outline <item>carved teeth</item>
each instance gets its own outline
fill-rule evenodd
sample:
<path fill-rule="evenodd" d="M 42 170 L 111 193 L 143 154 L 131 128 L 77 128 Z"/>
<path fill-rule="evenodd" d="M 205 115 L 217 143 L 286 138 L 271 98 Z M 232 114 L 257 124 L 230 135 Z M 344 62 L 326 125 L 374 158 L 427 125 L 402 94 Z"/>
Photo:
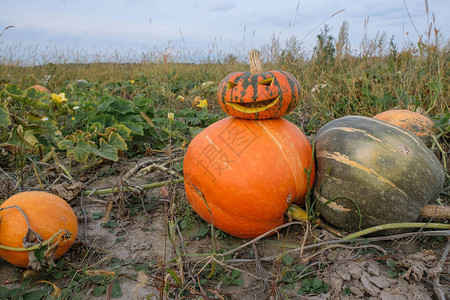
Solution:
<path fill-rule="evenodd" d="M 279 96 L 276 97 L 276 98 L 263 101 L 252 102 L 248 103 L 241 103 L 225 102 L 229 105 L 235 109 L 242 112 L 247 113 L 253 113 L 260 112 L 266 110 L 274 105 L 278 102 L 279 98 Z"/>

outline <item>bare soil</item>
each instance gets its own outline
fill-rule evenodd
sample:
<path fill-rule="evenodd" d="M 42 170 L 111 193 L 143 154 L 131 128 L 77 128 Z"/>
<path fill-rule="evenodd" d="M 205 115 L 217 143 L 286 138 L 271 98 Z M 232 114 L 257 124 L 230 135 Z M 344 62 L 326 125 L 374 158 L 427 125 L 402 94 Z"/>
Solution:
<path fill-rule="evenodd" d="M 134 160 L 123 159 L 113 164 L 108 164 L 78 175 L 74 183 L 58 175 L 60 171 L 52 167 L 45 170 L 47 179 L 54 183 L 49 189 L 65 198 L 73 206 L 79 221 L 79 234 L 76 243 L 63 258 L 65 269 L 73 269 L 81 273 L 88 271 L 114 271 L 122 293 L 121 299 L 201 298 L 239 299 L 439 299 L 438 292 L 450 299 L 450 265 L 448 259 L 441 260 L 445 248 L 448 244 L 446 238 L 418 234 L 387 238 L 382 241 L 374 242 L 332 244 L 339 237 L 320 227 L 310 230 L 308 226 L 295 223 L 280 230 L 277 234 L 254 241 L 224 257 L 208 255 L 214 252 L 222 253 L 240 246 L 249 241 L 240 239 L 215 231 L 217 238 L 212 238 L 209 230 L 205 232 L 206 223 L 195 215 L 188 205 L 182 184 L 174 184 L 171 189 L 166 187 L 147 190 L 123 191 L 123 187 L 137 187 L 144 184 L 169 179 L 169 173 L 157 168 L 148 173 L 138 172 L 153 163 L 163 167 L 167 159 L 162 156 L 149 158 Z M 20 286 L 25 271 L 0 260 L 0 283 L 9 289 Z M 320 278 L 329 288 L 325 291 L 304 296 L 297 294 L 306 278 Z M 117 187 L 119 191 L 103 195 L 79 196 L 79 189 L 90 190 Z M 94 299 L 94 284 L 85 283 L 81 291 L 71 296 L 81 299 Z M 63 278 L 52 282 L 61 288 L 70 286 L 71 278 Z M 176 224 L 173 236 L 168 233 L 172 220 Z M 232 270 L 240 270 L 239 275 L 232 279 Z M 27 185 L 33 188 L 39 187 L 30 179 Z M 294 268 L 300 264 L 308 267 L 302 271 Z M 45 271 L 41 271 L 36 280 L 40 280 Z M 179 277 L 181 287 L 176 283 Z M 174 277 L 170 272 L 174 272 L 178 277 Z"/>

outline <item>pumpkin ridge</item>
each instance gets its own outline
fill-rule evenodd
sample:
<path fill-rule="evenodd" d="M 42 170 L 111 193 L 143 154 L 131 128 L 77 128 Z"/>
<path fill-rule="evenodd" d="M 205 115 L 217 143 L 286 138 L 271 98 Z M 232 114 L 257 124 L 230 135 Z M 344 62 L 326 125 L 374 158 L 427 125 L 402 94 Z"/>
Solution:
<path fill-rule="evenodd" d="M 290 102 L 288 107 L 288 111 L 292 111 L 298 104 L 298 101 L 299 103 L 301 97 L 300 92 L 300 87 L 298 82 L 296 78 L 291 74 L 287 72 L 281 71 L 285 75 L 287 83 L 289 84 L 290 89 L 290 93 L 292 94 L 296 93 L 296 101 L 292 101 Z M 285 93 L 280 93 L 283 94 Z"/>
<path fill-rule="evenodd" d="M 297 178 L 297 172 L 293 169 L 291 164 L 288 164 L 289 160 L 285 153 L 283 145 L 281 145 L 277 138 L 272 134 L 271 130 L 268 129 L 263 122 L 259 122 L 259 124 L 267 134 L 275 143 L 278 147 L 291 171 L 293 175 L 295 183 L 295 186 L 298 187 L 299 185 L 299 180 L 304 181 Z M 301 166 L 300 170 L 304 170 L 305 167 L 304 167 L 302 162 L 301 159 L 295 160 L 300 163 Z M 292 199 L 293 202 L 297 201 L 295 200 L 297 199 Z"/>
<path fill-rule="evenodd" d="M 340 130 L 351 134 L 352 133 L 361 133 L 365 136 L 372 139 L 377 142 L 379 143 L 383 143 L 383 140 L 376 137 L 371 134 L 365 130 L 355 128 L 347 127 L 333 127 L 325 130 L 323 133 L 327 133 L 334 130 Z M 385 146 L 389 148 L 391 151 L 396 152 L 401 151 L 397 148 L 394 148 L 387 144 Z"/>
<path fill-rule="evenodd" d="M 382 176 L 373 170 L 370 169 L 357 162 L 350 159 L 349 157 L 338 152 L 330 153 L 327 151 L 319 151 L 316 153 L 316 157 L 320 158 L 324 158 L 331 159 L 340 163 L 356 168 L 369 174 L 373 175 L 380 181 L 391 186 L 395 189 L 400 192 L 406 196 L 408 196 L 408 194 L 398 187 L 388 179 Z"/>
<path fill-rule="evenodd" d="M 354 128 L 348 127 L 333 127 L 331 128 L 330 128 L 325 131 L 323 131 L 323 133 L 328 132 L 334 130 L 341 130 L 349 133 L 353 133 L 357 132 L 362 133 L 366 136 L 378 142 L 382 142 L 380 139 L 372 135 L 366 131 L 361 129 Z"/>
<path fill-rule="evenodd" d="M 201 198 L 203 202 L 199 202 L 206 206 L 208 211 L 208 218 L 214 226 L 214 217 L 215 211 L 219 211 L 221 213 L 230 217 L 245 220 L 251 220 L 255 221 L 259 223 L 264 223 L 268 225 L 278 223 L 280 218 L 279 217 L 275 219 L 261 218 L 261 216 L 257 215 L 254 216 L 250 215 L 243 216 L 229 211 L 225 209 L 218 205 L 215 205 L 213 201 L 207 201 L 206 197 L 200 188 L 196 185 L 188 178 L 189 183 L 188 184 L 193 187 L 194 191 L 195 191 L 199 198 Z M 288 207 L 286 203 L 286 211 Z"/>

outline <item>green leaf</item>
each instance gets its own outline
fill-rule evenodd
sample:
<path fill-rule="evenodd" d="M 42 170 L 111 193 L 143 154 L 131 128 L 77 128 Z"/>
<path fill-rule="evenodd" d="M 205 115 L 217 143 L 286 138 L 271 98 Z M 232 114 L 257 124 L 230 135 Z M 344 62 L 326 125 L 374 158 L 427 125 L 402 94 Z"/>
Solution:
<path fill-rule="evenodd" d="M 294 289 L 295 285 L 296 284 L 291 283 L 289 284 L 284 284 L 282 287 L 283 290 L 290 290 Z"/>
<path fill-rule="evenodd" d="M 102 112 L 107 111 L 109 107 L 116 99 L 115 97 L 109 95 L 105 95 L 99 100 L 99 104 L 97 108 L 97 112 Z"/>
<path fill-rule="evenodd" d="M 26 90 L 26 97 L 27 97 L 34 100 L 40 100 L 44 98 L 47 98 L 47 93 L 36 90 L 38 89 L 32 88 L 30 88 Z"/>
<path fill-rule="evenodd" d="M 16 85 L 14 85 L 6 84 L 5 88 L 7 93 L 11 95 L 22 96 L 24 95 L 24 92 Z"/>
<path fill-rule="evenodd" d="M 70 149 L 74 147 L 74 142 L 70 140 L 64 139 L 66 140 L 63 140 L 59 141 L 57 145 L 60 150 L 65 150 Z"/>
<path fill-rule="evenodd" d="M 186 130 L 188 127 L 188 125 L 184 123 L 177 120 L 174 120 L 172 123 L 173 129 L 180 130 Z"/>
<path fill-rule="evenodd" d="M 101 285 L 98 285 L 94 287 L 94 292 L 93 292 L 96 297 L 99 297 L 105 293 L 106 289 L 106 287 Z"/>
<path fill-rule="evenodd" d="M 298 263 L 293 266 L 293 267 L 297 272 L 301 272 L 306 268 L 308 267 L 304 264 L 303 264 Z"/>
<path fill-rule="evenodd" d="M 231 273 L 231 277 L 234 279 L 239 277 L 241 274 L 242 273 L 238 270 L 233 269 Z"/>
<path fill-rule="evenodd" d="M 234 280 L 233 279 L 233 284 L 237 285 L 238 286 L 244 286 L 245 284 L 244 280 L 243 280 L 239 278 Z"/>
<path fill-rule="evenodd" d="M 312 286 L 312 279 L 306 278 L 308 279 L 304 279 L 301 284 L 301 287 L 304 288 L 310 288 L 308 287 Z"/>
<path fill-rule="evenodd" d="M 202 237 L 209 233 L 210 231 L 210 229 L 208 225 L 206 225 L 201 227 L 200 227 L 198 231 L 197 232 L 196 236 L 198 237 Z"/>
<path fill-rule="evenodd" d="M 288 265 L 292 265 L 294 262 L 294 258 L 290 255 L 288 254 L 284 256 L 282 260 L 284 264 Z"/>
<path fill-rule="evenodd" d="M 398 276 L 398 272 L 397 272 L 393 270 L 388 270 L 387 272 L 387 276 L 390 278 L 394 278 Z"/>
<path fill-rule="evenodd" d="M 183 170 L 183 164 L 181 163 L 175 163 L 173 166 L 174 170 L 179 172 Z"/>
<path fill-rule="evenodd" d="M 6 287 L 2 286 L 0 286 L 0 299 L 7 299 L 7 294 L 8 296 L 9 291 Z"/>
<path fill-rule="evenodd" d="M 9 117 L 9 113 L 7 109 L 5 108 L 0 107 L 0 127 L 8 127 L 11 123 L 11 121 Z"/>
<path fill-rule="evenodd" d="M 126 150 L 128 149 L 127 144 L 119 133 L 115 132 L 112 132 L 109 137 L 109 144 L 113 147 L 118 150 Z"/>
<path fill-rule="evenodd" d="M 112 127 L 117 130 L 117 133 L 125 140 L 131 140 L 131 129 L 130 129 L 126 126 L 125 125 L 116 123 Z"/>
<path fill-rule="evenodd" d="M 349 286 L 344 286 L 346 287 L 342 290 L 342 294 L 346 296 L 348 296 L 352 295 L 352 292 Z"/>
<path fill-rule="evenodd" d="M 102 157 L 113 161 L 117 161 L 118 159 L 118 151 L 115 147 L 111 145 L 103 138 L 101 138 L 100 141 L 100 147 L 94 151 L 95 154 Z"/>
<path fill-rule="evenodd" d="M 58 280 L 63 278 L 65 274 L 63 271 L 57 271 L 59 272 L 55 272 L 51 274 L 54 279 Z"/>
<path fill-rule="evenodd" d="M 32 150 L 34 148 L 33 147 L 24 141 L 23 137 L 24 131 L 23 133 L 23 128 L 20 124 L 19 126 L 11 131 L 10 136 L 7 142 L 5 143 L 7 144 L 19 147 L 20 148 L 28 150 Z"/>
<path fill-rule="evenodd" d="M 299 289 L 297 292 L 298 295 L 305 295 L 309 292 L 304 290 L 305 289 Z"/>
<path fill-rule="evenodd" d="M 129 100 L 126 100 L 122 98 L 116 98 L 116 100 L 115 101 L 111 103 L 109 107 L 116 112 L 117 112 L 120 114 L 126 114 L 133 111 L 133 109 Z"/>
<path fill-rule="evenodd" d="M 121 298 L 123 296 L 120 285 L 118 281 L 115 281 L 112 287 L 111 293 L 111 297 L 114 298 Z"/>
<path fill-rule="evenodd" d="M 44 289 L 38 289 L 40 290 L 35 290 L 24 294 L 20 297 L 24 300 L 39 300 L 43 298 L 44 296 L 48 294 L 48 291 Z"/>
<path fill-rule="evenodd" d="M 20 288 L 14 288 L 10 290 L 9 290 L 7 298 L 8 297 L 12 299 L 14 299 L 24 291 Z"/>
<path fill-rule="evenodd" d="M 445 116 L 441 117 L 440 119 L 436 121 L 435 126 L 438 127 L 444 128 L 444 127 L 449 125 L 450 115 L 450 113 L 446 113 Z"/>
<path fill-rule="evenodd" d="M 330 289 L 328 284 L 324 283 L 323 283 L 321 287 L 315 292 L 319 293 L 323 293 L 329 290 Z"/>
<path fill-rule="evenodd" d="M 92 123 L 88 129 L 88 132 L 92 133 L 96 133 L 103 130 L 104 129 L 104 125 L 103 127 L 102 123 L 98 122 L 93 122 L 95 123 Z"/>
<path fill-rule="evenodd" d="M 70 152 L 73 153 L 75 159 L 79 162 L 86 162 L 90 154 L 94 153 L 97 149 L 96 145 L 93 142 L 89 141 L 88 142 L 84 141 L 79 141 L 75 148 Z"/>
<path fill-rule="evenodd" d="M 397 267 L 397 265 L 395 261 L 391 259 L 390 259 L 386 261 L 386 265 L 387 265 L 393 269 L 396 269 Z"/>
<path fill-rule="evenodd" d="M 197 116 L 200 120 L 207 120 L 209 118 L 209 114 L 205 111 L 201 110 L 203 111 L 198 111 L 196 112 Z"/>
<path fill-rule="evenodd" d="M 321 279 L 317 277 L 315 277 L 312 282 L 312 287 L 314 290 L 318 290 L 324 283 L 323 283 L 322 279 Z"/>
<path fill-rule="evenodd" d="M 121 124 L 125 126 L 129 129 L 135 134 L 142 136 L 144 135 L 144 128 L 142 125 L 135 122 L 121 122 Z"/>
<path fill-rule="evenodd" d="M 23 139 L 26 143 L 32 147 L 34 147 L 37 143 L 38 145 L 38 141 L 34 134 L 35 134 L 35 131 L 33 130 L 26 130 L 23 135 Z"/>

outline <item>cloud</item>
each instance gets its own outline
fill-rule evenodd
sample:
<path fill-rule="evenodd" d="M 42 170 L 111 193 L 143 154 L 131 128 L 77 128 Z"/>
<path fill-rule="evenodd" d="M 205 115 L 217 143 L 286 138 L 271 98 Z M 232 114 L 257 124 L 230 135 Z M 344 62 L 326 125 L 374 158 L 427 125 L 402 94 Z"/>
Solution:
<path fill-rule="evenodd" d="M 235 8 L 234 2 L 230 0 L 216 0 L 214 1 L 208 1 L 208 3 L 207 7 L 208 11 L 217 12 L 225 12 L 231 10 Z"/>
<path fill-rule="evenodd" d="M 347 0 L 318 0 L 314 1 L 264 0 L 253 1 L 247 0 L 236 1 L 230 0 L 198 0 L 194 1 L 174 0 L 159 1 L 153 0 L 71 0 L 42 0 L 38 2 L 29 0 L 0 0 L 0 11 L 4 12 L 0 21 L 0 26 L 14 25 L 17 27 L 4 33 L 2 42 L 22 42 L 30 44 L 59 43 L 76 43 L 79 47 L 95 45 L 99 47 L 147 45 L 173 45 L 199 48 L 207 52 L 213 43 L 220 50 L 234 48 L 240 49 L 257 48 L 269 42 L 272 36 L 279 36 L 283 46 L 286 39 L 293 35 L 304 42 L 305 48 L 312 49 L 316 42 L 316 38 L 325 23 L 332 28 L 330 33 L 337 38 L 342 21 L 349 21 L 349 35 L 352 45 L 358 46 L 365 31 L 364 22 L 369 18 L 367 33 L 368 38 L 373 38 L 377 32 L 386 32 L 388 38 L 393 35 L 400 39 L 417 38 L 412 25 L 402 1 L 382 0 L 353 1 Z M 446 0 L 434 0 L 429 3 L 429 20 L 432 12 L 436 13 L 437 25 L 445 35 L 450 30 L 448 18 L 449 8 Z M 414 23 L 420 34 L 428 28 L 424 2 L 407 1 L 407 5 Z M 342 9 L 346 10 L 327 20 L 333 14 Z M 408 30 L 410 36 L 405 36 Z"/>

